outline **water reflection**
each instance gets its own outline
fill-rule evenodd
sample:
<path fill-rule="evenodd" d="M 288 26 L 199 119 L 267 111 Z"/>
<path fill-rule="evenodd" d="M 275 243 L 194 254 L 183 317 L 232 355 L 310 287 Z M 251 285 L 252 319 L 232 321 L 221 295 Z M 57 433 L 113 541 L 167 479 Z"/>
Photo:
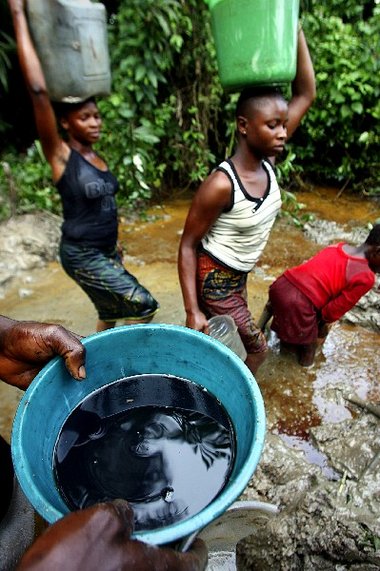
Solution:
<path fill-rule="evenodd" d="M 109 418 L 103 418 L 80 407 L 69 418 L 62 430 L 56 449 L 55 472 L 60 492 L 71 509 L 84 508 L 97 502 L 120 498 L 128 499 L 134 510 L 136 530 L 146 530 L 169 525 L 198 513 L 214 499 L 226 484 L 233 464 L 234 450 L 234 440 L 232 432 L 207 415 L 179 408 L 143 406 L 125 411 Z"/>
<path fill-rule="evenodd" d="M 380 346 L 380 337 L 378 333 L 356 326 L 337 324 L 330 333 L 323 348 L 323 359 L 320 364 L 313 385 L 314 392 L 313 401 L 323 421 L 328 422 L 339 422 L 352 416 L 343 397 L 351 394 L 355 394 L 364 400 L 375 402 L 380 400 L 380 361 L 378 357 Z"/>
<path fill-rule="evenodd" d="M 380 399 L 380 362 L 379 358 L 380 340 L 379 334 L 359 326 L 355 326 L 342 322 L 334 324 L 325 343 L 318 353 L 313 367 L 306 369 L 299 366 L 294 353 L 279 353 L 279 345 L 275 337 L 271 337 L 271 351 L 261 373 L 259 381 L 268 413 L 268 423 L 271 430 L 279 435 L 289 446 L 303 451 L 308 462 L 319 465 L 326 477 L 335 478 L 328 465 L 325 457 L 315 448 L 310 440 L 310 429 L 325 423 L 337 423 L 351 418 L 357 414 L 345 397 L 356 395 L 364 401 L 378 403 Z"/>
<path fill-rule="evenodd" d="M 325 343 L 318 353 L 313 367 L 306 369 L 299 366 L 293 354 L 279 353 L 277 344 L 272 339 L 271 351 L 260 375 L 260 386 L 266 401 L 270 406 L 269 423 L 277 425 L 279 431 L 300 436 L 307 435 L 308 429 L 324 422 L 339 422 L 352 416 L 350 409 L 344 397 L 350 394 L 355 394 L 365 401 L 375 402 L 380 400 L 380 362 L 378 358 L 380 346 L 380 334 L 361 327 L 338 322 L 333 327 Z"/>
<path fill-rule="evenodd" d="M 341 475 L 332 468 L 329 465 L 326 455 L 313 446 L 311 442 L 304 438 L 301 438 L 293 435 L 281 434 L 281 439 L 291 448 L 303 451 L 306 459 L 310 464 L 318 465 L 326 478 L 332 480 L 340 480 Z"/>

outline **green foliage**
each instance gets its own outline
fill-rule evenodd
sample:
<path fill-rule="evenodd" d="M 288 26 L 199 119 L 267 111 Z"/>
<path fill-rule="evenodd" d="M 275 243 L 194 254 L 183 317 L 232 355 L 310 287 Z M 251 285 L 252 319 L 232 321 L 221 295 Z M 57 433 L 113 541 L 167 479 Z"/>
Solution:
<path fill-rule="evenodd" d="M 286 157 L 282 159 L 280 163 L 277 166 L 277 172 L 276 176 L 280 186 L 291 186 L 292 182 L 294 179 L 295 174 L 302 174 L 302 167 L 296 163 L 296 155 L 291 148 L 287 153 Z"/>
<path fill-rule="evenodd" d="M 15 44 L 12 38 L 4 31 L 0 30 L 0 88 L 6 92 L 8 88 L 8 74 L 11 67 L 11 63 L 9 55 L 12 53 L 15 48 Z M 0 113 L 0 133 L 5 132 L 10 128 L 10 126 L 4 117 L 3 119 Z"/>
<path fill-rule="evenodd" d="M 363 538 L 362 543 L 363 547 L 368 549 L 374 552 L 376 552 L 380 551 L 380 537 L 374 534 L 374 532 L 365 524 L 360 524 L 361 529 L 362 527 L 363 534 Z"/>
<path fill-rule="evenodd" d="M 237 95 L 226 95 L 220 87 L 208 8 L 204 0 L 114 0 L 115 13 L 109 15 L 109 42 L 113 82 L 112 95 L 98 102 L 104 119 L 102 138 L 97 150 L 105 157 L 120 183 L 119 203 L 129 209 L 142 210 L 152 198 L 156 200 L 183 189 L 196 187 L 217 161 L 232 153 L 235 142 L 234 108 Z M 301 0 L 303 24 L 313 59 L 317 80 L 317 99 L 289 144 L 289 151 L 278 167 L 280 183 L 284 191 L 284 201 L 292 217 L 302 219 L 303 214 L 294 202 L 296 183 L 306 178 L 319 183 L 347 186 L 368 195 L 378 195 L 380 191 L 379 160 L 380 152 L 380 38 L 379 33 L 380 5 L 370 0 L 358 4 L 355 0 L 331 0 L 327 3 L 316 0 Z M 8 161 L 18 188 L 17 207 L 20 212 L 37 207 L 59 210 L 59 198 L 50 181 L 50 171 L 35 146 L 18 158 L 9 153 L 1 159 Z M 0 38 L 0 83 L 6 81 L 9 39 L 3 34 Z M 6 212 L 9 181 L 0 168 L 0 214 Z M 10 128 L 0 110 L 0 126 L 6 135 Z"/>
<path fill-rule="evenodd" d="M 160 156 L 167 166 L 166 181 L 169 187 L 179 186 L 184 188 L 198 184 L 208 173 L 215 160 L 215 153 L 220 142 L 220 116 L 223 112 L 223 94 L 218 78 L 214 45 L 210 28 L 209 12 L 204 2 L 193 0 L 184 4 L 187 16 L 191 22 L 192 33 L 186 37 L 179 57 L 171 73 L 171 87 L 166 93 L 166 103 L 172 110 L 171 119 L 167 126 L 168 128 L 160 146 Z M 224 148 L 224 141 L 220 147 Z"/>
<path fill-rule="evenodd" d="M 380 194 L 380 120 L 380 37 L 379 32 L 380 6 L 374 6 L 367 19 L 363 20 L 363 5 L 336 0 L 330 4 L 311 2 L 310 12 L 304 14 L 303 20 L 316 72 L 317 86 L 317 99 L 304 120 L 302 141 L 296 135 L 293 149 L 297 156 L 297 160 L 312 179 L 324 183 L 329 182 L 339 185 L 347 185 L 366 194 Z"/>
<path fill-rule="evenodd" d="M 173 64 L 174 55 L 182 46 L 182 35 L 189 27 L 189 22 L 181 17 L 180 2 L 174 0 L 158 3 L 151 0 L 133 0 L 121 4 L 117 14 L 111 17 L 109 29 L 109 42 L 112 61 L 113 87 L 114 95 L 100 104 L 105 126 L 101 144 L 111 168 L 118 178 L 121 190 L 119 195 L 121 199 L 137 207 L 150 198 L 153 188 L 160 185 L 163 168 L 155 169 L 156 147 L 165 129 L 165 123 L 157 124 L 155 116 L 157 110 L 160 85 L 167 83 L 165 75 Z"/>
<path fill-rule="evenodd" d="M 314 219 L 314 215 L 308 212 L 304 212 L 305 204 L 301 203 L 298 199 L 295 193 L 294 193 L 289 190 L 283 189 L 281 190 L 282 202 L 282 208 L 279 215 L 289 218 L 295 226 L 302 228 L 306 223 L 311 221 Z"/>
<path fill-rule="evenodd" d="M 157 197 L 168 188 L 195 186 L 202 180 L 216 161 L 231 153 L 235 142 L 233 112 L 236 96 L 225 96 L 219 84 L 208 10 L 203 1 L 198 1 L 157 3 L 153 0 L 134 1 L 127 4 L 122 2 L 116 18 L 111 26 L 111 52 L 113 56 L 114 87 L 124 116 L 124 125 L 105 122 L 116 135 L 118 147 L 107 143 L 107 154 L 112 148 L 122 185 L 122 192 L 129 204 L 148 200 L 152 194 Z M 379 93 L 380 89 L 379 60 L 380 46 L 377 31 L 380 7 L 371 2 L 358 5 L 354 0 L 332 0 L 329 4 L 308 0 L 302 3 L 302 19 L 315 66 L 317 81 L 317 99 L 289 146 L 291 152 L 279 166 L 282 187 L 288 187 L 305 176 L 321 183 L 347 185 L 369 195 L 379 193 Z M 137 172 L 133 159 L 136 155 L 143 167 Z M 139 138 L 139 127 L 143 127 L 143 137 Z"/>
<path fill-rule="evenodd" d="M 8 87 L 8 78 L 7 71 L 11 66 L 9 57 L 9 53 L 14 49 L 14 43 L 11 37 L 3 31 L 0 30 L 0 85 L 6 90 Z"/>
<path fill-rule="evenodd" d="M 121 3 L 117 15 L 111 17 L 109 29 L 110 52 L 112 57 L 113 85 L 114 95 L 100 103 L 106 129 L 101 145 L 111 166 L 118 178 L 121 188 L 118 198 L 128 206 L 141 207 L 153 196 L 159 196 L 170 187 L 177 186 L 185 187 L 199 181 L 207 174 L 214 157 L 210 149 L 208 134 L 217 113 L 221 90 L 218 82 L 207 8 L 203 2 L 172 0 L 160 3 L 153 0 L 133 0 Z"/>
<path fill-rule="evenodd" d="M 0 172 L 0 219 L 9 215 L 11 211 L 16 212 L 19 214 L 37 210 L 48 210 L 57 213 L 61 212 L 60 198 L 52 183 L 50 168 L 42 154 L 40 143 L 37 141 L 27 152 L 21 160 L 12 153 L 8 153 L 2 157 Z"/>

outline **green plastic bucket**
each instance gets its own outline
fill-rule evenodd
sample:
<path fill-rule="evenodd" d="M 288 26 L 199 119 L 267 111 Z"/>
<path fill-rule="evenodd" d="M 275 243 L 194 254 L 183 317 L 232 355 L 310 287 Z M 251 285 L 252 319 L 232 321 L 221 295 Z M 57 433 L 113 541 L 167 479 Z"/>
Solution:
<path fill-rule="evenodd" d="M 233 424 L 236 436 L 236 454 L 233 469 L 227 484 L 220 494 L 205 508 L 188 519 L 155 530 L 136 532 L 134 537 L 153 544 L 166 544 L 188 536 L 207 525 L 225 511 L 242 493 L 255 470 L 262 452 L 265 432 L 265 413 L 263 400 L 258 386 L 250 371 L 238 356 L 218 341 L 202 333 L 180 326 L 161 324 L 151 324 L 114 328 L 83 339 L 87 350 L 86 363 L 87 379 L 78 383 L 70 377 L 61 358 L 55 358 L 38 374 L 21 400 L 15 417 L 12 434 L 12 455 L 16 475 L 25 494 L 39 514 L 51 524 L 68 513 L 69 509 L 58 492 L 52 469 L 55 443 L 62 426 L 74 408 L 90 394 L 103 386 L 125 377 L 153 373 L 178 376 L 194 382 L 213 394 L 224 406 Z"/>
<path fill-rule="evenodd" d="M 289 83 L 294 79 L 296 71 L 297 49 L 297 37 L 299 10 L 299 0 L 206 0 L 211 13 L 212 30 L 215 43 L 220 81 L 224 89 L 228 91 L 237 91 L 245 87 L 256 85 L 279 85 Z"/>

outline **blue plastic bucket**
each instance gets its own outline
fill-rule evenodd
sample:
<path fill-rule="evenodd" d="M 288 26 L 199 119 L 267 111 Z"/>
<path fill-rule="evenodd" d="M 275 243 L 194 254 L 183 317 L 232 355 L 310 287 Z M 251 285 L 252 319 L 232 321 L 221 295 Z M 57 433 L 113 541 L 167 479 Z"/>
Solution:
<path fill-rule="evenodd" d="M 61 358 L 55 358 L 37 375 L 20 402 L 14 421 L 11 441 L 14 466 L 17 477 L 24 492 L 38 513 L 49 523 L 53 523 L 69 511 L 57 489 L 52 468 L 54 448 L 61 427 L 74 408 L 94 390 L 124 377 L 152 373 L 172 375 L 190 380 L 205 388 L 223 404 L 233 424 L 237 440 L 235 463 L 228 483 L 218 497 L 199 513 L 181 522 L 151 531 L 138 532 L 133 536 L 149 543 L 162 545 L 185 537 L 204 527 L 226 510 L 244 490 L 257 466 L 263 448 L 265 429 L 265 414 L 263 400 L 255 379 L 239 357 L 217 340 L 188 328 L 172 325 L 155 324 L 118 327 L 83 339 L 87 351 L 86 363 L 87 379 L 79 383 L 70 377 Z"/>

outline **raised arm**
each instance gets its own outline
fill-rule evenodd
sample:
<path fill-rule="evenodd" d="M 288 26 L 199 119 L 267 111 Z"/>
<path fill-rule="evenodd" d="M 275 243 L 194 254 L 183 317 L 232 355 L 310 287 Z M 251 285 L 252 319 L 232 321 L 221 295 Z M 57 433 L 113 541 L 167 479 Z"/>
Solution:
<path fill-rule="evenodd" d="M 50 101 L 44 76 L 41 65 L 30 34 L 24 8 L 24 0 L 8 0 L 10 10 L 12 17 L 16 39 L 18 56 L 22 72 L 29 92 L 32 100 L 37 131 L 42 145 L 43 151 L 47 160 L 51 166 L 53 174 L 53 179 L 57 180 L 63 172 L 64 166 L 69 154 L 69 148 L 60 137 L 53 108 Z"/>
<path fill-rule="evenodd" d="M 186 220 L 179 248 L 178 266 L 179 276 L 186 315 L 186 325 L 191 328 L 208 333 L 208 321 L 199 307 L 197 297 L 196 277 L 197 269 L 197 248 L 204 236 L 223 210 L 229 203 L 231 195 L 231 184 L 226 175 L 220 172 L 214 172 L 201 185 L 194 197 Z"/>
<path fill-rule="evenodd" d="M 365 295 L 374 285 L 374 280 L 368 275 L 358 274 L 355 280 L 354 280 L 333 299 L 321 309 L 321 315 L 323 320 L 328 323 L 332 323 L 338 320 L 346 313 L 354 307 L 361 297 Z"/>
<path fill-rule="evenodd" d="M 300 29 L 298 37 L 297 60 L 297 67 L 296 76 L 291 86 L 292 92 L 292 96 L 289 105 L 287 131 L 288 138 L 290 138 L 300 123 L 302 118 L 306 113 L 312 104 L 316 96 L 316 87 L 314 71 L 312 62 L 305 37 L 302 29 Z"/>

